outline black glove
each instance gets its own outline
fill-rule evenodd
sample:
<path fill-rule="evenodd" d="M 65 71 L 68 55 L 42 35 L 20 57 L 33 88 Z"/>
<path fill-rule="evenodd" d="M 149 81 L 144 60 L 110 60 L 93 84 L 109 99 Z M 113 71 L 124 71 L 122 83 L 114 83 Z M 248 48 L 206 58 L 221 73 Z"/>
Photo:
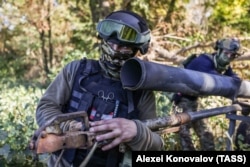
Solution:
<path fill-rule="evenodd" d="M 172 97 L 171 101 L 174 102 L 175 106 L 176 105 L 180 102 L 182 97 L 181 93 L 175 93 Z"/>

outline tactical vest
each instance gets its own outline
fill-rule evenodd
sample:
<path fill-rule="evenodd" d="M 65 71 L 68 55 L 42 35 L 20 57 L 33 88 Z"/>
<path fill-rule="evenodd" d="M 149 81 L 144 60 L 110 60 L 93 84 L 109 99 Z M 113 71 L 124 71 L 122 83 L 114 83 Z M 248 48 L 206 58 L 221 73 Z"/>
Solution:
<path fill-rule="evenodd" d="M 138 119 L 138 111 L 136 107 L 141 95 L 141 91 L 131 91 L 123 89 L 120 81 L 112 80 L 104 76 L 101 68 L 98 61 L 92 60 L 82 59 L 74 80 L 71 96 L 65 110 L 62 112 L 66 113 L 80 111 L 87 111 L 90 121 L 93 121 L 109 119 L 117 117 L 131 119 Z M 70 149 L 64 151 L 63 157 L 70 163 L 72 163 L 74 159 L 76 151 L 75 149 Z M 87 154 L 87 150 L 81 150 L 81 154 Z M 97 154 L 108 154 L 108 152 L 103 152 L 101 151 Z M 113 149 L 109 152 L 114 152 Z M 117 155 L 119 154 L 115 151 Z"/>
<path fill-rule="evenodd" d="M 186 68 L 189 63 L 199 56 L 200 55 L 194 54 L 192 54 L 186 58 L 180 65 L 180 67 L 185 68 Z M 211 61 L 214 61 L 214 57 L 213 59 L 214 56 L 211 54 L 203 54 L 205 55 L 211 59 Z"/>
<path fill-rule="evenodd" d="M 185 68 L 186 68 L 186 67 L 193 59 L 197 58 L 197 54 L 192 54 L 186 58 L 180 65 L 180 67 Z"/>

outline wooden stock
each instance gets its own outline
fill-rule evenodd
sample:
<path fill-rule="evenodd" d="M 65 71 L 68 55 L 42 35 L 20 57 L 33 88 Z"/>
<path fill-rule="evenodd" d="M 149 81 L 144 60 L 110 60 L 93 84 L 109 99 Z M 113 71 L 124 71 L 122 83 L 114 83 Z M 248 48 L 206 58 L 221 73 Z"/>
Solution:
<path fill-rule="evenodd" d="M 92 146 L 93 144 L 94 135 L 90 133 L 86 132 L 77 131 L 75 132 L 68 132 L 61 135 L 55 134 L 47 133 L 44 131 L 43 131 L 41 136 L 38 140 L 36 147 L 36 152 L 37 154 L 46 153 L 50 153 L 63 149 L 75 148 L 82 149 L 86 149 Z"/>

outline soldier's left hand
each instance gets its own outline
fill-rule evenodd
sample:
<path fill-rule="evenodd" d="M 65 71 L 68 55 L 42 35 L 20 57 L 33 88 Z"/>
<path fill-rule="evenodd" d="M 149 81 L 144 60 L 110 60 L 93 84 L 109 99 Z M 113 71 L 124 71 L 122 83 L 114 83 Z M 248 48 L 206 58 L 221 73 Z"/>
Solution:
<path fill-rule="evenodd" d="M 97 133 L 96 140 L 98 141 L 111 140 L 112 138 L 112 141 L 106 145 L 105 144 L 102 148 L 103 151 L 108 150 L 120 144 L 120 143 L 132 141 L 131 140 L 136 136 L 137 132 L 137 127 L 134 121 L 122 118 L 113 118 L 115 119 L 104 120 L 92 122 L 90 122 L 91 129 L 90 127 L 90 132 Z"/>

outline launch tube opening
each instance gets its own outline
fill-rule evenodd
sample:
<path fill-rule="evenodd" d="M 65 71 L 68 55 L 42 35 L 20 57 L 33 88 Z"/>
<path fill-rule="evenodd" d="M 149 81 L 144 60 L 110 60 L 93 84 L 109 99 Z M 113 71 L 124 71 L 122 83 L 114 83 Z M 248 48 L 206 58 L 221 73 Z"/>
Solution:
<path fill-rule="evenodd" d="M 142 72 L 146 70 L 142 68 L 144 67 L 145 68 L 137 59 L 138 58 L 133 58 L 128 60 L 127 60 L 122 67 L 121 72 L 121 81 L 123 85 L 123 87 L 132 90 L 136 90 L 138 86 L 139 86 L 142 81 L 141 80 L 142 76 Z"/>

